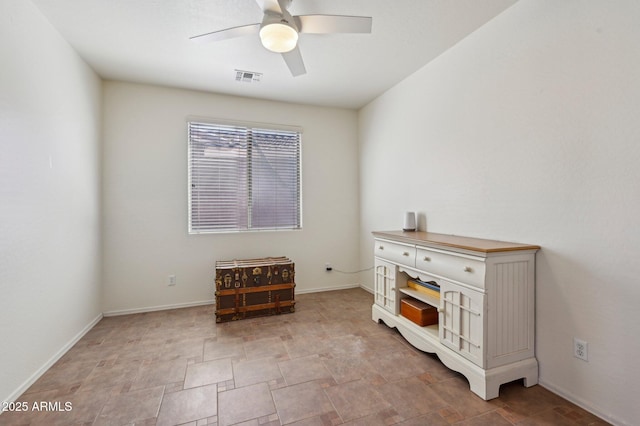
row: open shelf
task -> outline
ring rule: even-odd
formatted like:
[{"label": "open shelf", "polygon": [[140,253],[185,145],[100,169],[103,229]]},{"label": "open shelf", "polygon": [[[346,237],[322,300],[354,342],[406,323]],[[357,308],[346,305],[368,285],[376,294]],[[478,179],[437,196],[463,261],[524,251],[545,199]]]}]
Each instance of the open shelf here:
[{"label": "open shelf", "polygon": [[435,324],[422,327],[405,317],[401,315],[397,315],[397,321],[403,323],[407,327],[414,330],[414,332],[428,336],[428,338],[435,342],[439,342],[439,325]]},{"label": "open shelf", "polygon": [[404,294],[428,304],[437,308],[439,308],[440,304],[440,299],[426,294],[413,289],[408,287],[399,288],[399,291]]}]

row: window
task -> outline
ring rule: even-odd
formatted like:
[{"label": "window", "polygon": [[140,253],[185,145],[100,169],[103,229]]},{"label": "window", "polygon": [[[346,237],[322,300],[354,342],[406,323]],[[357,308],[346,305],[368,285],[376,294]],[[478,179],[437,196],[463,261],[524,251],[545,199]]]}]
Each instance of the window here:
[{"label": "window", "polygon": [[301,200],[300,167],[301,136],[300,131],[259,128],[191,121],[188,126],[189,153],[189,233],[287,229],[301,229]]}]

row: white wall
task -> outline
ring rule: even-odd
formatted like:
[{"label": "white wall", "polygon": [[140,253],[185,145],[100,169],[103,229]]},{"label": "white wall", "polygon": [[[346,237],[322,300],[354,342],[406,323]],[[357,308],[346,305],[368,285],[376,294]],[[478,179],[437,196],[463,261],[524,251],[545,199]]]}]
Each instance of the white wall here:
[{"label": "white wall", "polygon": [[[426,228],[431,231],[542,245],[537,258],[537,349],[541,383],[615,423],[637,424],[640,413],[640,374],[636,354],[640,353],[640,287],[637,280],[640,275],[640,118],[640,3],[634,0],[590,1],[521,0],[492,21],[360,111],[361,257],[363,266],[370,266],[372,253],[371,230],[400,229],[404,210],[416,210],[426,215]],[[589,343],[589,363],[572,357],[572,340],[575,335]],[[369,273],[362,282],[373,282]]]},{"label": "white wall", "polygon": [[100,157],[101,84],[97,76],[76,54],[30,2],[22,0],[2,0],[0,6],[0,226],[0,401],[12,401],[89,326],[100,318],[100,264]]},{"label": "white wall", "polygon": [[[222,260],[285,255],[296,263],[297,292],[356,285],[359,276],[324,272],[325,262],[332,262],[337,269],[353,270],[358,268],[358,221],[357,115],[355,111],[253,100],[235,97],[117,82],[105,82],[104,87],[104,223],[104,310],[106,314],[209,301],[213,299],[215,260]],[[302,161],[303,231],[194,235],[187,234],[187,116],[193,116],[301,126],[303,130]],[[167,276],[176,274],[177,286],[167,286]]]}]

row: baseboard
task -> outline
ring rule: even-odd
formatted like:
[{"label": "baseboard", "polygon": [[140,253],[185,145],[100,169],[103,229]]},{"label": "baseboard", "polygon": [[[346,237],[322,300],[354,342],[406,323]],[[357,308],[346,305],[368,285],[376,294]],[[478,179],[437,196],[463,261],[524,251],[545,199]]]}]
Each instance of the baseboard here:
[{"label": "baseboard", "polygon": [[340,286],[326,287],[318,287],[310,289],[304,289],[300,290],[297,286],[295,290],[296,294],[302,294],[322,292],[329,291],[342,290],[349,289],[358,288],[361,286],[357,284],[352,284]]},{"label": "baseboard", "polygon": [[596,407],[595,408],[589,403],[562,388],[559,387],[540,378],[538,380],[538,384],[544,388],[556,394],[598,417],[614,425],[629,425],[629,424],[609,414],[606,414]]},{"label": "baseboard", "polygon": [[103,314],[100,314],[88,324],[58,351],[44,364],[35,372],[20,386],[11,394],[5,399],[2,401],[10,402],[14,402],[50,368],[63,356],[89,331],[103,318]]},{"label": "baseboard", "polygon": [[103,312],[103,316],[107,317],[125,315],[141,313],[174,309],[208,305],[216,303],[214,300],[206,300],[202,301],[165,305],[156,306],[141,308],[137,308],[120,310],[116,310]]},{"label": "baseboard", "polygon": [[[200,306],[214,304],[216,300],[206,300],[204,301],[192,302],[177,304],[154,306],[150,307],[108,311],[103,312],[103,316],[107,317],[134,314],[173,309]],[[348,285],[333,287],[320,287],[309,289],[305,289],[301,290],[296,286],[296,294],[314,293],[319,292],[357,288],[361,288],[373,294],[373,291],[357,283]]]},{"label": "baseboard", "polygon": [[373,289],[372,289],[361,284],[359,287],[368,292],[371,294],[375,294],[374,293]]}]

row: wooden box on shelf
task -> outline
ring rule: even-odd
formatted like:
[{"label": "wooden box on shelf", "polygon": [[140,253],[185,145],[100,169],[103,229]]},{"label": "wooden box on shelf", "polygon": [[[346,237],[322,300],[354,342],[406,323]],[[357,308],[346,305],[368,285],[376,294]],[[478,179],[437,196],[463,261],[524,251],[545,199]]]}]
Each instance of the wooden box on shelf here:
[{"label": "wooden box on shelf", "polygon": [[436,324],[438,323],[438,313],[437,308],[415,299],[409,298],[401,299],[401,315],[413,322],[421,326],[426,326]]}]

